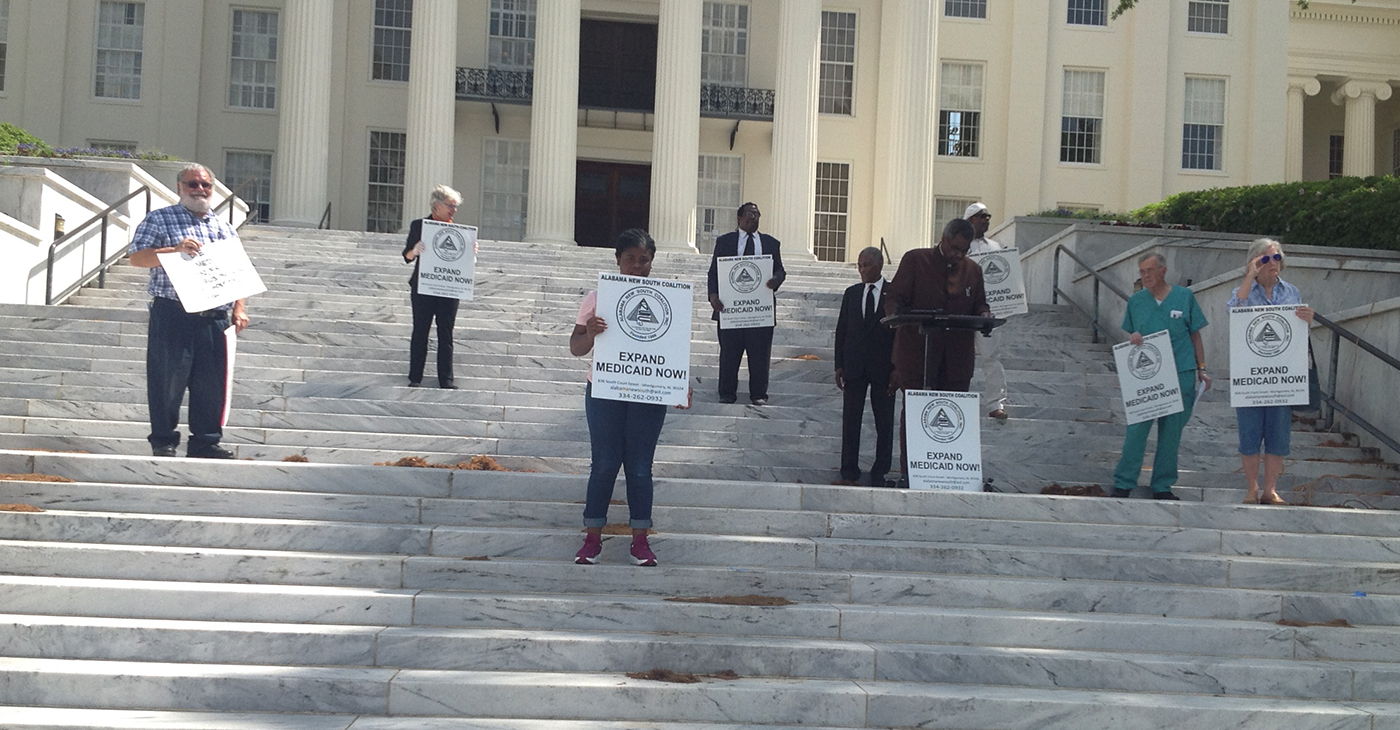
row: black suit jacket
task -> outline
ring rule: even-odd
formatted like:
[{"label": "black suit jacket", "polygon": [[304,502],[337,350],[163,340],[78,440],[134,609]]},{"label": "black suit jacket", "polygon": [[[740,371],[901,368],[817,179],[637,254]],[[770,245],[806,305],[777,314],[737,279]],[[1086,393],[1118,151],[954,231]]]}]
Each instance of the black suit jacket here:
[{"label": "black suit jacket", "polygon": [[886,299],[889,293],[889,282],[883,282],[873,316],[867,318],[864,313],[865,283],[858,283],[848,288],[844,294],[835,335],[835,368],[843,371],[843,376],[848,380],[864,378],[874,380],[886,380],[892,370],[891,354],[895,335],[893,330],[878,323],[883,316]]},{"label": "black suit jacket", "polygon": [[[717,261],[718,257],[731,257],[741,255],[738,250],[739,242],[739,231],[732,231],[717,238],[707,278],[707,298],[716,295],[718,291]],[[779,240],[761,232],[759,234],[764,255],[773,255],[773,277],[780,287],[785,280],[786,273],[782,263]],[[719,312],[712,312],[712,320],[719,321]]]}]

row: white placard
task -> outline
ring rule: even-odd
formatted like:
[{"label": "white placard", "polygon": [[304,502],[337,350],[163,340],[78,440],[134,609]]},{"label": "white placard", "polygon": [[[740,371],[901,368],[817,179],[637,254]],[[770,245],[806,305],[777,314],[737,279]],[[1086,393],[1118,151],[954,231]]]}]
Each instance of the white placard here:
[{"label": "white placard", "polygon": [[266,291],[266,287],[251,263],[239,239],[234,237],[203,243],[198,253],[188,254],[175,252],[156,255],[170,280],[185,311],[191,313],[213,309]]},{"label": "white placard", "polygon": [[1301,405],[1309,403],[1308,325],[1293,313],[1300,305],[1282,305],[1234,308],[1230,310],[1230,377],[1231,407]]},{"label": "white placard", "polygon": [[994,318],[1028,313],[1024,279],[1019,253],[1016,249],[1000,249],[977,254],[968,255],[983,271],[985,297]]},{"label": "white placard", "polygon": [[720,313],[719,329],[731,329],[775,326],[775,292],[766,285],[773,275],[773,257],[769,255],[754,256],[722,257],[717,258],[718,295],[724,306]]},{"label": "white placard", "polygon": [[1185,410],[1170,335],[1166,330],[1142,336],[1143,344],[1135,346],[1128,342],[1116,344],[1113,349],[1126,419],[1129,425],[1170,415]]},{"label": "white placard", "polygon": [[983,483],[980,436],[980,396],[976,393],[906,390],[905,395],[905,416],[907,424],[907,471],[910,489],[982,492]]},{"label": "white placard", "polygon": [[597,314],[607,322],[607,329],[595,339],[592,366],[592,396],[603,399],[686,406],[688,399],[693,286],[685,282],[600,273],[597,294]]},{"label": "white placard", "polygon": [[420,294],[471,301],[473,295],[474,267],[476,257],[477,227],[424,219],[422,223],[421,241],[425,250],[419,257],[417,290]]},{"label": "white placard", "polygon": [[232,392],[237,341],[237,327],[231,323],[224,331],[226,347],[226,372],[224,402],[224,406],[221,418],[221,427],[226,427],[231,409]]}]

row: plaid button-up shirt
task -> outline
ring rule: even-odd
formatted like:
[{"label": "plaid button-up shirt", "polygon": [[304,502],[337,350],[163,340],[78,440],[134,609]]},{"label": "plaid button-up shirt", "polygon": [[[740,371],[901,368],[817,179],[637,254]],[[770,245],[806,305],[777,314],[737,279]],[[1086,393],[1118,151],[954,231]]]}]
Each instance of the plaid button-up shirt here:
[{"label": "plaid button-up shirt", "polygon": [[[132,238],[131,247],[132,252],[150,248],[161,248],[176,247],[184,238],[191,238],[203,244],[225,239],[238,237],[236,232],[226,221],[211,213],[201,219],[182,205],[177,204],[150,212],[138,226]],[[179,297],[163,267],[157,266],[150,269],[148,293],[155,297],[160,297],[178,301]],[[233,304],[229,303],[216,308],[223,311],[232,309]]]}]

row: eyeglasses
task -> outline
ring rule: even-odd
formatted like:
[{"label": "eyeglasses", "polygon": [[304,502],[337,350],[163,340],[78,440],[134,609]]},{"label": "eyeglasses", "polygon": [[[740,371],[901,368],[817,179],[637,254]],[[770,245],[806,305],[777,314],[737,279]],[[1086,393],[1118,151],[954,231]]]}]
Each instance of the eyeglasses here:
[{"label": "eyeglasses", "polygon": [[1273,253],[1275,254],[1262,256],[1258,263],[1261,265],[1265,265],[1271,260],[1275,262],[1279,262],[1283,259],[1283,255],[1280,253]]},{"label": "eyeglasses", "polygon": [[206,181],[192,180],[194,181],[185,181],[184,185],[191,189],[212,189],[214,183]]},{"label": "eyeglasses", "polygon": [[979,213],[973,215],[972,218],[991,218],[990,213],[983,212]]}]

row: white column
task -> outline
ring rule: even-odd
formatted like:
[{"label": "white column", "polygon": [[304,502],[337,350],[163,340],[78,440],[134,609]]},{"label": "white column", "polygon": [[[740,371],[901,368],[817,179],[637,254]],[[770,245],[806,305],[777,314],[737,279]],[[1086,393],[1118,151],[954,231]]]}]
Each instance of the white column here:
[{"label": "white column", "polygon": [[898,52],[900,60],[896,84],[900,101],[894,111],[894,124],[891,135],[893,155],[889,170],[890,177],[886,201],[887,240],[893,250],[904,251],[931,246],[939,232],[932,231],[933,207],[933,147],[936,137],[935,114],[936,106],[937,12],[928,0],[898,0]]},{"label": "white column", "polygon": [[695,214],[698,190],[699,111],[701,63],[701,30],[703,0],[661,0],[659,17],[650,204],[650,232],[660,249],[695,251]]},{"label": "white column", "polygon": [[1313,96],[1320,92],[1321,84],[1315,77],[1289,76],[1288,81],[1285,144],[1285,182],[1294,182],[1303,180],[1304,112],[1305,96]]},{"label": "white column", "polygon": [[418,0],[413,7],[408,97],[403,224],[406,228],[412,220],[428,214],[430,193],[437,184],[453,186],[455,129],[454,124],[457,12],[457,0]]},{"label": "white column", "polygon": [[1344,83],[1331,97],[1334,104],[1345,104],[1343,174],[1347,176],[1367,177],[1375,174],[1375,106],[1377,101],[1385,101],[1391,97],[1392,89],[1385,80],[1369,80],[1353,79]]},{"label": "white column", "polygon": [[763,230],[779,239],[788,251],[812,253],[815,198],[817,95],[821,5],[808,0],[780,0],[772,152],[772,203],[760,207],[764,210]]},{"label": "white column", "polygon": [[278,225],[315,227],[321,219],[328,201],[330,106],[332,78],[332,35],[334,16],[334,0],[286,0],[281,19],[278,101],[279,124],[273,184],[272,221]]},{"label": "white column", "polygon": [[574,243],[578,106],[580,0],[549,0],[538,4],[536,27],[535,59],[531,125],[530,170],[528,193],[529,209],[525,237],[528,242]]}]

